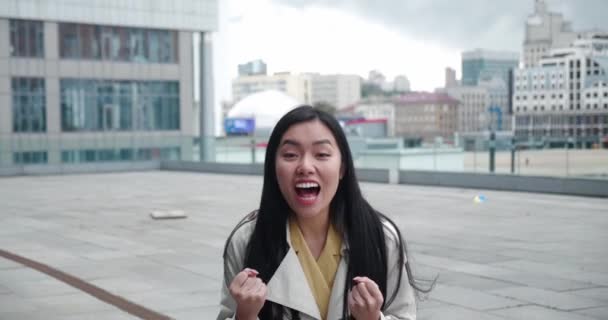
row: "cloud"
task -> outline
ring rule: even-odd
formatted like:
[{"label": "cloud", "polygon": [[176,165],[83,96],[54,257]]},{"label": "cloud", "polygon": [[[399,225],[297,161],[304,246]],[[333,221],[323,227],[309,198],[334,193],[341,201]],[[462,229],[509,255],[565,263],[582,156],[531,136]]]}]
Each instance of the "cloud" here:
[{"label": "cloud", "polygon": [[[524,23],[527,17],[534,9],[534,2],[529,0],[496,1],[478,0],[315,0],[272,0],[277,3],[298,8],[303,8],[319,6],[343,10],[369,20],[386,26],[410,37],[425,41],[438,42],[447,47],[466,50],[480,47],[490,49],[520,51],[524,36]],[[608,19],[604,16],[608,9],[608,0],[548,0],[549,11],[562,12],[567,20],[572,21],[575,30],[584,30],[594,28],[608,29]]]}]

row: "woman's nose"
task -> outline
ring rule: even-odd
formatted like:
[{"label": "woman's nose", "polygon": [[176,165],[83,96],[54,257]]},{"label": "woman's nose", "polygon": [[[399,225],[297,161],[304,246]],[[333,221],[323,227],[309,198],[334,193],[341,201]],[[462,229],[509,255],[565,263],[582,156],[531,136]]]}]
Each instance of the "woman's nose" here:
[{"label": "woman's nose", "polygon": [[314,165],[312,159],[309,159],[311,158],[307,156],[303,156],[299,164],[297,169],[297,173],[301,175],[313,173],[314,171]]}]

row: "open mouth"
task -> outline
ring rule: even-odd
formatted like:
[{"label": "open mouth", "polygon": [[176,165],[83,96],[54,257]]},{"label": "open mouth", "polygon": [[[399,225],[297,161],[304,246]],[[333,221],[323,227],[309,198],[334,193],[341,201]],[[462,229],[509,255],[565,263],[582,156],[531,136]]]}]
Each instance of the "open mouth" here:
[{"label": "open mouth", "polygon": [[300,199],[308,202],[309,201],[316,199],[320,191],[320,187],[318,183],[312,182],[306,182],[304,183],[297,183],[295,187],[295,191],[297,195]]}]

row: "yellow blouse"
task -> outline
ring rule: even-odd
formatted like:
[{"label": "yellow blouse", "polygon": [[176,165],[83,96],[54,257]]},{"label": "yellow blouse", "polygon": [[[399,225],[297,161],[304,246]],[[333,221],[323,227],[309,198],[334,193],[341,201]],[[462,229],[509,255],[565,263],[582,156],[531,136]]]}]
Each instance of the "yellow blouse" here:
[{"label": "yellow blouse", "polygon": [[317,261],[312,254],[306,243],[303,235],[294,218],[289,220],[289,224],[291,245],[297,255],[306,277],[320,312],[322,319],[326,319],[327,315],[329,301],[334,280],[341,256],[340,252],[342,243],[341,235],[336,231],[331,223],[329,228],[325,245]]}]

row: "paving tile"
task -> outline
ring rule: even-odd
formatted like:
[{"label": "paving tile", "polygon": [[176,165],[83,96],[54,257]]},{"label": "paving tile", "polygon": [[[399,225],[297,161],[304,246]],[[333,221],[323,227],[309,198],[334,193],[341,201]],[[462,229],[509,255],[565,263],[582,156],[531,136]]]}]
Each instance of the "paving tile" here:
[{"label": "paving tile", "polygon": [[0,270],[8,269],[12,269],[21,268],[24,266],[20,264],[11,260],[0,257]]},{"label": "paving tile", "polygon": [[512,282],[508,282],[495,279],[488,278],[457,272],[444,272],[439,275],[438,282],[443,284],[477,290],[481,291],[485,291],[503,288],[510,287],[517,285]]},{"label": "paving tile", "polygon": [[62,316],[74,315],[110,311],[116,311],[115,307],[82,292],[72,294],[52,296],[48,297],[25,299],[23,300],[40,306],[46,309],[51,310],[53,315]]},{"label": "paving tile", "polygon": [[563,266],[559,264],[554,264],[542,263],[524,260],[511,260],[513,261],[499,262],[491,265],[495,266],[517,270],[530,271],[536,273],[545,273],[556,278],[569,279],[578,281],[591,283],[597,286],[603,285],[608,286],[608,273],[604,273],[585,271],[579,267],[573,266]]},{"label": "paving tile", "polygon": [[576,314],[579,314],[594,318],[594,319],[603,320],[608,319],[608,306],[604,306],[604,307],[595,308],[583,309],[575,311]]},{"label": "paving tile", "polygon": [[165,313],[169,316],[177,320],[190,320],[211,319],[215,319],[219,313],[219,306],[211,306],[209,307],[204,307],[188,309],[182,309],[169,311]]},{"label": "paving tile", "polygon": [[37,271],[26,267],[20,267],[22,268],[10,269],[6,269],[0,270],[0,284],[16,283],[23,282],[39,281],[44,280],[50,278],[45,274]]},{"label": "paving tile", "polygon": [[520,284],[520,285],[561,292],[592,287],[597,287],[591,283],[559,278],[551,276],[544,273],[525,271],[515,271],[503,274],[497,277],[502,280]]},{"label": "paving tile", "polygon": [[556,320],[591,320],[593,319],[582,315],[574,314],[570,312],[552,309],[534,305],[527,305],[525,306],[508,308],[504,309],[491,311],[492,314],[503,316],[509,319],[518,320],[543,320],[547,319]]},{"label": "paving tile", "polygon": [[[222,251],[226,238],[238,221],[258,205],[262,181],[261,177],[158,171],[110,174],[21,177],[0,180],[0,194],[4,195],[0,219],[0,243],[3,249],[26,254],[145,306],[185,319],[213,319],[216,313],[222,276]],[[567,313],[576,317],[607,318],[603,288],[607,279],[605,250],[607,222],[605,216],[608,199],[461,189],[362,183],[361,188],[371,204],[391,217],[399,225],[406,240],[410,243],[408,257],[418,278],[425,279],[440,273],[438,286],[420,306],[419,319],[508,319],[507,315],[518,317],[517,312],[548,317],[561,315],[565,311],[554,309],[554,305],[571,308]],[[65,287],[52,282],[47,276],[0,259],[0,293],[0,311],[0,319],[46,319],[123,319],[123,313],[81,292],[63,292]],[[190,216],[180,221],[155,221],[148,217],[150,211],[164,208],[184,210]],[[490,199],[483,205],[475,205],[471,199],[481,192]]]},{"label": "paving tile", "polygon": [[0,298],[0,319],[7,316],[2,316],[3,313],[27,313],[35,311],[39,308],[37,305],[25,300],[21,297],[11,293],[7,294],[3,294]]},{"label": "paving tile", "polygon": [[5,283],[5,286],[17,295],[24,298],[46,297],[64,295],[75,294],[80,293],[80,290],[53,278],[48,278],[40,281],[22,282],[15,282]]},{"label": "paving tile", "polygon": [[599,300],[607,301],[608,303],[608,287],[600,287],[596,288],[592,288],[577,290],[568,291],[567,293],[579,296],[582,296],[591,298]]},{"label": "paving tile", "polygon": [[142,292],[161,290],[163,289],[162,287],[149,282],[139,278],[134,278],[123,277],[119,278],[106,278],[98,279],[90,281],[90,283],[103,289],[116,294],[120,295],[125,293]]},{"label": "paving tile", "polygon": [[571,294],[551,291],[527,287],[514,287],[510,288],[499,289],[490,291],[490,292],[500,296],[509,297],[523,301],[540,305],[545,307],[568,311],[578,309],[602,306],[604,302],[585,297],[582,297]]},{"label": "paving tile", "polygon": [[525,304],[526,303],[512,298],[507,298],[478,291],[464,288],[444,285],[437,285],[430,295],[433,299],[445,302],[447,303],[481,311]]},{"label": "paving tile", "polygon": [[444,306],[446,307],[433,308],[420,310],[417,315],[417,319],[422,320],[443,320],[447,319],[452,320],[469,320],[473,319],[480,320],[505,320],[505,318],[500,316],[494,315],[487,313],[469,309],[458,306]]}]

